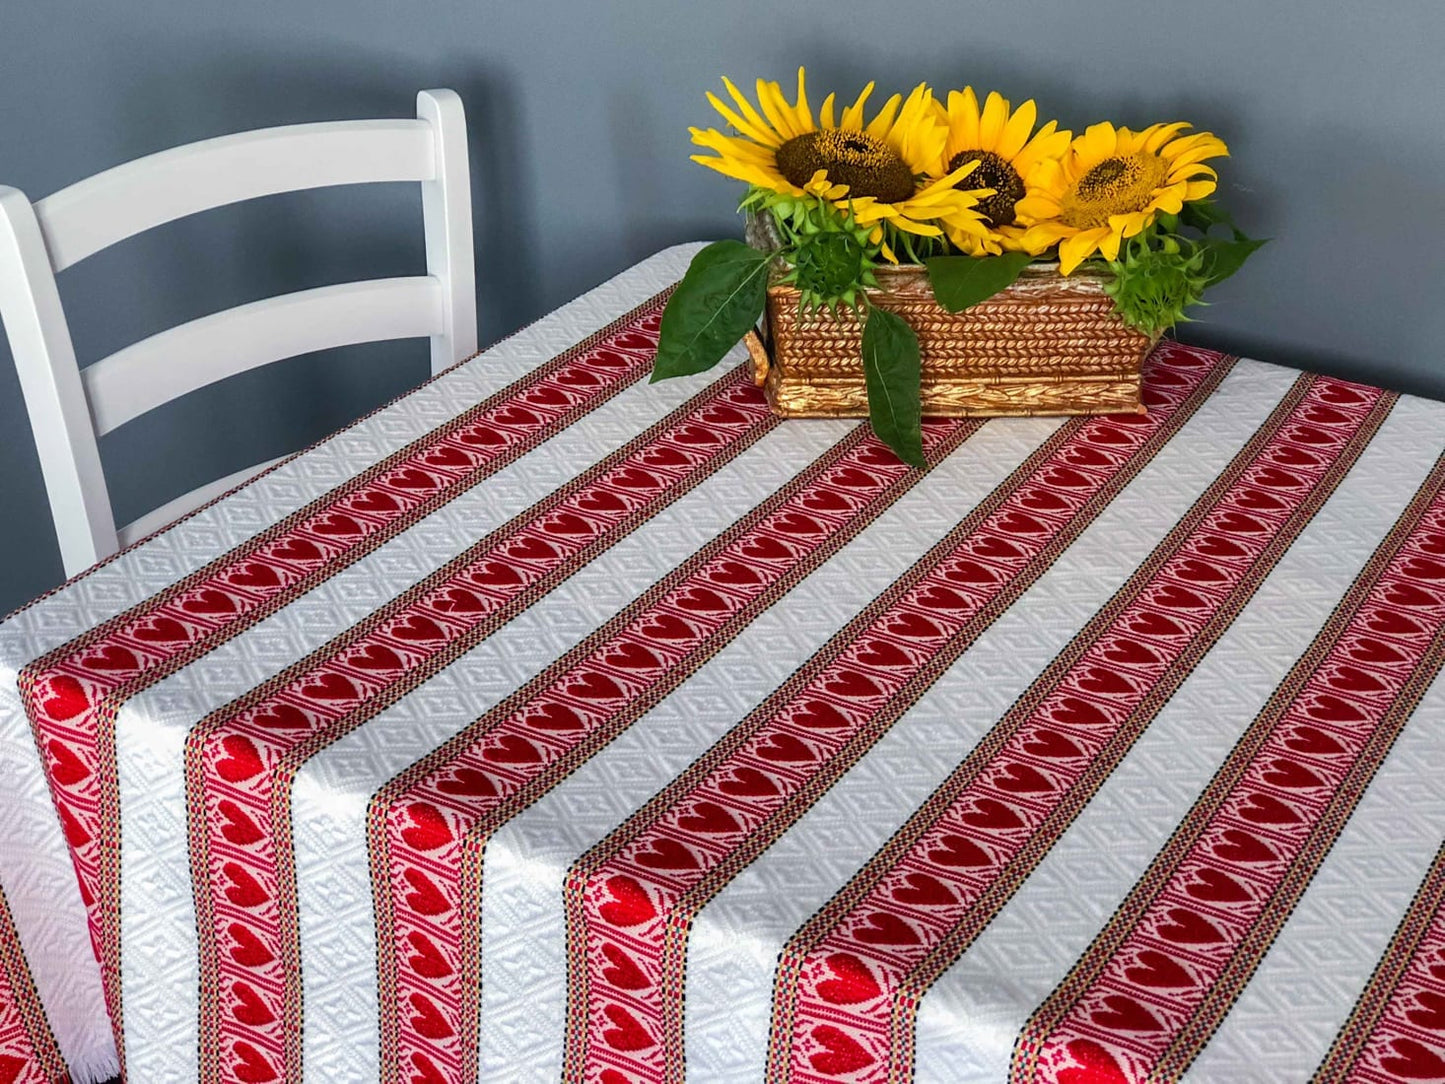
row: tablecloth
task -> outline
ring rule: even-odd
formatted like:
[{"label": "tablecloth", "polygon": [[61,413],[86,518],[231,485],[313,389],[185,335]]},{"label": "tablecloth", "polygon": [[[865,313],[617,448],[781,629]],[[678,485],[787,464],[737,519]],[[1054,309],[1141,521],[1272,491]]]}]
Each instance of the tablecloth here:
[{"label": "tablecloth", "polygon": [[1445,682],[1445,405],[1165,341],[1147,363],[1144,417],[927,421],[927,470],[905,468],[857,422],[776,420],[742,367],[648,385],[663,300],[695,247],[670,249],[0,624],[0,886],[0,1080],[99,1079],[123,1057],[131,1081],[842,1081],[1056,1082],[1445,1079]]}]

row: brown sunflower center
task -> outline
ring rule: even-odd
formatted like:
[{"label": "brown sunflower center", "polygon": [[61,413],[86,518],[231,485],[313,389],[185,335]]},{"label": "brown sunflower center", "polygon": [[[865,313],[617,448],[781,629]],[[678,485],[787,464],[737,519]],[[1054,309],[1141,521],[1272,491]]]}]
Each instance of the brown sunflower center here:
[{"label": "brown sunflower center", "polygon": [[978,161],[977,167],[957,184],[956,188],[964,190],[987,188],[994,190],[994,194],[981,200],[976,208],[991,228],[1012,225],[1015,221],[1015,204],[1025,196],[1025,186],[1015,167],[1006,159],[994,152],[977,150],[967,150],[954,155],[948,164],[947,171],[951,172],[972,161]]},{"label": "brown sunflower center", "polygon": [[1106,225],[1110,216],[1137,212],[1145,209],[1167,174],[1167,163],[1156,155],[1144,152],[1126,156],[1117,156],[1104,159],[1085,172],[1064,194],[1060,218],[1065,224],[1076,229],[1091,229]]},{"label": "brown sunflower center", "polygon": [[884,202],[895,203],[909,199],[915,192],[915,180],[911,170],[898,153],[882,140],[859,131],[825,129],[805,133],[787,140],[775,152],[778,169],[787,180],[800,188],[806,185],[818,170],[825,170],[830,183],[848,185],[850,196],[855,198],[872,197]]}]

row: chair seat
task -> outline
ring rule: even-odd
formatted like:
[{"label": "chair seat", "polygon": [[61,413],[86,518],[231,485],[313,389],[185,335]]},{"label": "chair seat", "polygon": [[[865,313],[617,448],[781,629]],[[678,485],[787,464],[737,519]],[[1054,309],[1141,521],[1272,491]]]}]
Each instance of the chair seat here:
[{"label": "chair seat", "polygon": [[143,515],[117,531],[119,543],[122,548],[129,546],[164,528],[182,516],[207,504],[287,458],[283,455],[242,469],[212,482],[201,485]]}]

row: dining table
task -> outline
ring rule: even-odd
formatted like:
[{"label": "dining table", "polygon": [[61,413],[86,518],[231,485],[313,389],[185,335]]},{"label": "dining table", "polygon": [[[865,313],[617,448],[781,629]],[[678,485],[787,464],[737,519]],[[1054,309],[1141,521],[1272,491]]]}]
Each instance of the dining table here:
[{"label": "dining table", "polygon": [[715,372],[649,383],[666,301],[698,245],[660,253],[10,615],[0,627],[0,1082],[363,1082],[940,1082],[1052,1084],[1445,1080],[1445,403],[1163,339],[1146,360],[1138,415],[924,419],[924,467],[905,466],[859,419],[778,419],[738,348]]}]

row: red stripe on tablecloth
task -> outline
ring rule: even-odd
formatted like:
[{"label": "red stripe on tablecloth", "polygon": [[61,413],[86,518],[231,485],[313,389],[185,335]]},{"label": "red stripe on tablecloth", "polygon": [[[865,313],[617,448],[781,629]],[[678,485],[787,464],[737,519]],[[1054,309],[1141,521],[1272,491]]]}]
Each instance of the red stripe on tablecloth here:
[{"label": "red stripe on tablecloth", "polygon": [[[859,428],[528,684],[378,793],[373,802],[370,838],[380,948],[383,1080],[462,1082],[476,1079],[481,966],[481,874],[484,847],[494,831],[553,787],[675,689],[746,626],[856,535],[923,477]],[[977,421],[942,421],[923,427],[929,464],[938,463],[981,424]]]},{"label": "red stripe on tablecloth", "polygon": [[[1330,1084],[1347,1081],[1353,1084],[1382,1084],[1401,1079],[1426,1080],[1445,1079],[1445,847],[1441,848],[1370,980],[1313,1079],[1313,1084]],[[1425,548],[1427,552],[1445,562],[1445,529]]]},{"label": "red stripe on tablecloth", "polygon": [[24,951],[4,893],[0,889],[0,1084],[62,1084],[69,1079],[66,1067],[47,1020],[26,961]]},{"label": "red stripe on tablecloth", "polygon": [[1330,848],[1422,694],[1445,660],[1445,562],[1432,552],[1445,529],[1445,466],[1443,459],[1302,658],[1292,669],[1140,881],[1054,994],[1035,1012],[1016,1046],[1012,1080],[1065,1082],[1083,1064],[1121,1081],[1174,1080],[1186,1070],[1242,990]]},{"label": "red stripe on tablecloth", "polygon": [[414,689],[755,442],[777,423],[758,390],[739,371],[722,378],[672,414],[307,658],[197,725],[187,741],[187,782],[201,952],[202,1080],[300,1079],[301,1001],[294,858],[290,830],[290,786],[304,761]]},{"label": "red stripe on tablecloth", "polygon": [[604,403],[649,371],[665,296],[661,294],[554,360],[155,596],[42,657],[20,671],[19,686],[70,845],[119,1047],[123,1050],[119,980],[119,799],[115,788],[114,721],[121,705],[129,698],[244,631]]},{"label": "red stripe on tablecloth", "polygon": [[[698,910],[812,805],[841,774],[867,752],[942,670],[1033,581],[1159,449],[1210,392],[1228,367],[1217,356],[1171,346],[1155,354],[1146,383],[1150,414],[1135,418],[1099,418],[1071,423],[778,690],[642,810],[574,865],[565,889],[570,944],[566,1080],[680,1081],[683,1077],[682,1002],[687,934]],[[731,826],[694,824],[703,802],[729,810]]]},{"label": "red stripe on tablecloth", "polygon": [[1394,400],[1379,393],[1305,376],[1123,587],[1099,611],[895,836],[786,946],[779,968],[769,1063],[775,1078],[810,1084],[841,1080],[880,1082],[912,1079],[914,1020],[921,997],[1017,889],[1224,630],[1343,477],[1372,437]]}]

